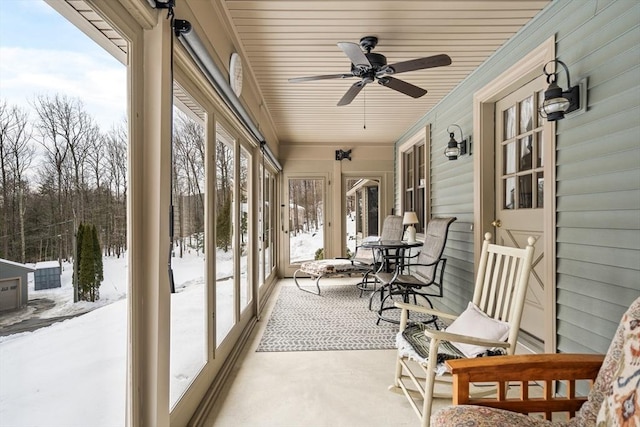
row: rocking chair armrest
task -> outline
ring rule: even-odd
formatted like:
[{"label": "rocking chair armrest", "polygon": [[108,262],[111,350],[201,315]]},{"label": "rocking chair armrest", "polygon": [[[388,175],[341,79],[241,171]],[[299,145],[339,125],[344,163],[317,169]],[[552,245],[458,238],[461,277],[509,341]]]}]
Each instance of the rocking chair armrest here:
[{"label": "rocking chair armrest", "polygon": [[418,312],[448,319],[455,320],[458,316],[432,309],[422,306],[406,303],[400,302],[394,302],[395,307],[405,310]]},{"label": "rocking chair armrest", "polygon": [[424,332],[429,338],[444,341],[477,345],[487,347],[493,347],[508,348],[510,347],[510,343],[502,341],[491,340],[460,334],[437,330],[425,329]]}]

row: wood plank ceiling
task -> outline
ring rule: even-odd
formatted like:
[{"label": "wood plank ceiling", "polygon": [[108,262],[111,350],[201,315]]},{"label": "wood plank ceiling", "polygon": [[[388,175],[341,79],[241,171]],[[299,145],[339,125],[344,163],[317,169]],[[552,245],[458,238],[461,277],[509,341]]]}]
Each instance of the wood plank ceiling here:
[{"label": "wood plank ceiling", "polygon": [[[372,0],[364,1],[342,0],[220,0],[239,40],[239,47],[245,59],[245,78],[254,75],[266,107],[274,123],[281,144],[329,144],[334,145],[391,144],[546,6],[551,0]],[[344,41],[358,43],[361,38],[370,35],[378,37],[380,42],[372,52],[385,55],[389,64],[444,53],[451,57],[452,65],[398,74],[394,77],[428,90],[423,97],[415,99],[375,83],[368,84],[348,106],[335,106],[348,89],[358,78],[322,80],[302,83],[288,83],[289,78],[318,75],[350,73],[350,61],[336,43]]]}]

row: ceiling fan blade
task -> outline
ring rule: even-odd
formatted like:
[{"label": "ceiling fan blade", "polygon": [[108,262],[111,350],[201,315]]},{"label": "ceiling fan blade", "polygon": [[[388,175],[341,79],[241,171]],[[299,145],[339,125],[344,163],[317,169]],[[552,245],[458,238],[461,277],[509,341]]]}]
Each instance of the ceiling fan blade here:
[{"label": "ceiling fan blade", "polygon": [[428,91],[419,87],[401,80],[390,77],[383,77],[378,79],[378,83],[384,86],[405,94],[414,98],[418,98],[426,94]]},{"label": "ceiling fan blade", "polygon": [[358,81],[352,85],[338,103],[337,106],[342,106],[350,104],[353,100],[359,93],[366,84],[364,81]]},{"label": "ceiling fan blade", "polygon": [[335,74],[331,75],[323,75],[303,77],[294,78],[288,79],[288,82],[293,83],[321,80],[329,79],[346,78],[354,77],[354,74]]},{"label": "ceiling fan blade", "polygon": [[350,42],[340,42],[336,45],[348,56],[353,65],[359,68],[364,68],[366,69],[371,68],[371,64],[358,44]]},{"label": "ceiling fan blade", "polygon": [[452,61],[449,55],[443,54],[410,60],[388,65],[388,72],[392,74],[396,74],[411,71],[436,67],[450,65]]}]

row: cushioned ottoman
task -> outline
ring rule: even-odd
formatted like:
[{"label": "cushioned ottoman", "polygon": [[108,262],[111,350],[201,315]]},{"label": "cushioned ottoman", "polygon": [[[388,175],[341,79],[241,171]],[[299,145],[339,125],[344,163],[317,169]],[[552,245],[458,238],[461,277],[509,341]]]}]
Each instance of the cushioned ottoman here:
[{"label": "cushioned ottoman", "polygon": [[[341,259],[337,259],[315,260],[302,263],[299,269],[295,271],[293,278],[296,285],[300,290],[320,295],[319,280],[323,277],[338,275],[363,274],[370,270],[370,266],[355,262],[350,259]],[[307,275],[314,279],[317,292],[300,286],[298,279],[299,273]]]}]

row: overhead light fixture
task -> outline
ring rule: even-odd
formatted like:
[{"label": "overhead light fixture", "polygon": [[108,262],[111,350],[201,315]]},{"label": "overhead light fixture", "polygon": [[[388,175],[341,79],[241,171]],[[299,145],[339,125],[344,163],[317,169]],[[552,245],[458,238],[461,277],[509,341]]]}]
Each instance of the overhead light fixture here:
[{"label": "overhead light fixture", "polygon": [[157,9],[170,9],[175,7],[175,0],[148,0],[148,1],[151,5],[153,7]]},{"label": "overhead light fixture", "polygon": [[[467,153],[467,142],[464,138],[462,130],[460,126],[456,124],[452,124],[447,128],[450,138],[444,153],[446,157],[450,160],[456,160],[458,157]],[[460,142],[456,141],[454,134],[450,129],[451,127],[455,127],[459,128],[461,141]]]},{"label": "overhead light fixture", "polygon": [[404,212],[403,221],[403,225],[407,225],[406,233],[407,237],[407,242],[412,243],[416,242],[416,230],[414,224],[420,223],[419,222],[418,218],[415,212],[411,211]]},{"label": "overhead light fixture", "polygon": [[351,161],[351,157],[352,149],[347,150],[347,151],[339,149],[335,151],[335,159],[336,161],[340,161],[345,159]]},{"label": "overhead light fixture", "polygon": [[[543,68],[543,73],[547,76],[546,80],[549,85],[547,89],[544,93],[544,100],[542,105],[539,109],[540,115],[548,121],[555,121],[563,119],[564,115],[580,109],[580,88],[581,84],[571,87],[569,70],[566,65],[560,60],[555,59],[545,64]],[[558,64],[564,69],[567,79],[568,88],[566,91],[557,85],[558,73],[557,71],[551,73],[547,71],[547,66],[552,63]]]}]

